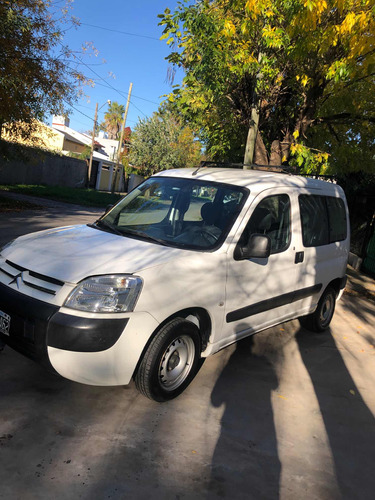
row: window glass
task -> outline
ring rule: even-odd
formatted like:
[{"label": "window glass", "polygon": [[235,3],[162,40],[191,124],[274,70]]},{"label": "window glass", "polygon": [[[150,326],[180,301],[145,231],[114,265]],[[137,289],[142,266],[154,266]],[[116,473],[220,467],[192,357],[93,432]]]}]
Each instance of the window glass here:
[{"label": "window glass", "polygon": [[130,226],[135,225],[155,223],[160,223],[167,215],[173,200],[179,194],[181,186],[173,186],[166,183],[153,182],[143,187],[137,188],[130,193],[127,197],[128,201],[118,215],[117,223],[119,226],[126,225]]},{"label": "window glass", "polygon": [[302,236],[304,247],[317,247],[323,245],[327,245],[329,241],[328,216],[325,201],[323,196],[307,195],[301,195],[299,198],[299,204],[301,213],[302,231]]},{"label": "window glass", "polygon": [[338,198],[314,195],[300,195],[299,200],[301,215],[303,243],[305,247],[318,246],[325,245],[337,241],[341,241],[345,239],[347,234],[347,225],[345,207],[342,199]]},{"label": "window glass", "polygon": [[151,177],[127,195],[109,212],[98,221],[97,226],[101,229],[115,232],[127,236],[143,239],[161,244],[183,248],[198,249],[213,249],[223,242],[241,209],[249,193],[248,189],[226,184],[186,178],[160,177]]},{"label": "window glass", "polygon": [[327,211],[324,197],[312,195],[300,195],[299,198],[300,211],[302,226],[302,231],[303,243],[305,247],[319,246],[329,244],[329,232]]},{"label": "window glass", "polygon": [[290,240],[290,201],[287,194],[270,196],[262,200],[255,209],[243,234],[240,240],[240,244],[246,244],[251,234],[263,234],[269,236],[271,240],[271,254],[277,253],[283,251],[289,246]]},{"label": "window glass", "polygon": [[343,200],[339,198],[327,197],[327,202],[329,222],[330,236],[330,242],[341,241],[346,239],[347,233],[347,224],[346,213],[344,204]]},{"label": "window glass", "polygon": [[202,217],[201,213],[202,207],[205,203],[210,203],[214,202],[215,197],[219,188],[215,187],[209,186],[192,185],[190,189],[190,203],[188,208],[184,216],[184,221],[201,221]]}]

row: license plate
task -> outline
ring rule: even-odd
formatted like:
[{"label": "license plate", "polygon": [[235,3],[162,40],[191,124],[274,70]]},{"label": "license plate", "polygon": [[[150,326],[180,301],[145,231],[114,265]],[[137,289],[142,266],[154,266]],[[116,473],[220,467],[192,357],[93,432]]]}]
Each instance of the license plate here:
[{"label": "license plate", "polygon": [[10,325],[11,317],[2,311],[0,309],[0,333],[2,333],[9,336]]}]

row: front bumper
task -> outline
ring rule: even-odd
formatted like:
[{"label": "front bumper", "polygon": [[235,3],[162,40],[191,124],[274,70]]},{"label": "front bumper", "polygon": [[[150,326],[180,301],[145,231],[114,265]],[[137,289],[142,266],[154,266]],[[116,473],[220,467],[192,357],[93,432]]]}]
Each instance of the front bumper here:
[{"label": "front bumper", "polygon": [[9,335],[0,334],[0,339],[14,349],[50,369],[54,370],[49,357],[48,348],[52,348],[70,352],[87,353],[95,353],[105,351],[113,347],[123,333],[128,322],[129,318],[90,318],[63,313],[58,306],[49,304],[23,294],[0,283],[0,310],[11,317]]}]

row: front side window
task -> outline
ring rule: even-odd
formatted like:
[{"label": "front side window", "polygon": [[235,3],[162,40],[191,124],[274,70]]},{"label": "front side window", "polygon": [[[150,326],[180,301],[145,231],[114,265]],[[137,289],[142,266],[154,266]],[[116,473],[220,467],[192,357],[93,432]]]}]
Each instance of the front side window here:
[{"label": "front side window", "polygon": [[209,182],[193,179],[166,177],[154,177],[147,180],[122,199],[110,212],[102,217],[97,223],[97,227],[106,230],[111,230],[119,234],[136,238],[144,239],[165,245],[200,250],[207,250],[217,248],[224,240],[244,204],[249,193],[248,189],[221,183]]},{"label": "front side window", "polygon": [[271,243],[271,254],[279,253],[288,248],[290,241],[290,219],[290,201],[289,196],[285,194],[275,195],[264,198],[256,207],[240,239],[239,245],[245,245],[252,234],[263,234],[269,236]]}]

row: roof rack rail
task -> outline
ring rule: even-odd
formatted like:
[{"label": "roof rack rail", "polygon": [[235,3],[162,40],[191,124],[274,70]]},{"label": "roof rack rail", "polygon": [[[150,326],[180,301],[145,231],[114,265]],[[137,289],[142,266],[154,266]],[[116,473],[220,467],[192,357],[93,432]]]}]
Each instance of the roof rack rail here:
[{"label": "roof rack rail", "polygon": [[253,170],[265,171],[269,172],[278,173],[297,174],[293,168],[289,166],[260,165],[256,164],[247,165],[243,163],[222,162],[206,161],[202,161],[192,175],[196,175],[200,169],[205,168],[213,167],[214,168],[232,168],[243,169],[246,165],[246,168]]}]

